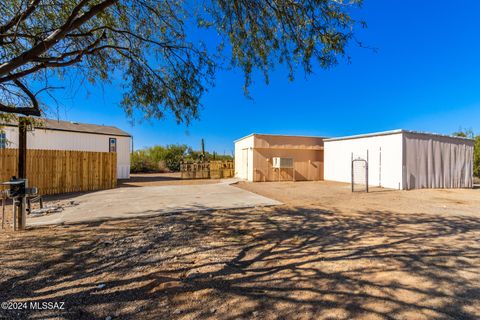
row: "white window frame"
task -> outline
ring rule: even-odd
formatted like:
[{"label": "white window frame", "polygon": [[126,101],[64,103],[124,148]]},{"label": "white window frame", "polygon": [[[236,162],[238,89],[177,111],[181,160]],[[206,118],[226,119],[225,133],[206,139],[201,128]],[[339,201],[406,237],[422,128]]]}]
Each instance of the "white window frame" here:
[{"label": "white window frame", "polygon": [[[109,147],[109,152],[115,152],[116,154],[117,150],[117,138],[111,137],[109,139],[109,144],[108,149]],[[114,145],[113,143],[114,148],[112,151],[112,143],[114,140]]]},{"label": "white window frame", "polygon": [[5,149],[7,147],[7,143],[6,132],[2,130],[0,130],[0,149]]}]

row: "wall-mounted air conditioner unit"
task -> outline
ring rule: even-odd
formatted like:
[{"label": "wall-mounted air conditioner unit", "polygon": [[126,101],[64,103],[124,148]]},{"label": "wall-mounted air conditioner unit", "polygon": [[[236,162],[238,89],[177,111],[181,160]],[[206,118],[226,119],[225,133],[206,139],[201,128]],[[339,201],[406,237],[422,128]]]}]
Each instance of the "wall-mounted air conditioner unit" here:
[{"label": "wall-mounted air conditioner unit", "polygon": [[293,168],[293,158],[288,158],[274,157],[272,158],[273,164],[273,168]]}]

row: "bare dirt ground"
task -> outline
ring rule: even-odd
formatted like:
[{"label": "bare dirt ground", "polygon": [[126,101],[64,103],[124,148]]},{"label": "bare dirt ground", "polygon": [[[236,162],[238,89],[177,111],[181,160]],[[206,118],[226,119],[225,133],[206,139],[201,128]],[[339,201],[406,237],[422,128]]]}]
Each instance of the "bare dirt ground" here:
[{"label": "bare dirt ground", "polygon": [[480,319],[480,190],[421,190],[408,192],[381,190],[367,194],[351,194],[347,185],[320,182],[302,183],[272,183],[242,184],[238,186],[286,203],[277,207],[165,215],[146,219],[133,219],[38,228],[17,234],[0,235],[0,301],[48,301],[65,302],[65,310],[23,311],[0,311],[0,315],[14,319],[30,318],[97,319],[250,319]]},{"label": "bare dirt ground", "polygon": [[426,189],[403,191],[380,188],[370,188],[370,193],[358,192],[352,193],[350,184],[323,181],[321,182],[297,182],[269,183],[239,183],[237,186],[249,191],[286,203],[292,206],[313,206],[335,211],[388,211],[394,213],[422,213],[448,215],[470,215],[480,218],[480,189]]}]

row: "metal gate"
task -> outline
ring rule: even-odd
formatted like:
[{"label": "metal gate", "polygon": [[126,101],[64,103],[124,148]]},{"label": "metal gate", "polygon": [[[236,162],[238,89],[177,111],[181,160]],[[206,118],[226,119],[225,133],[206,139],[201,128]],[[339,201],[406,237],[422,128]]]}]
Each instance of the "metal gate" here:
[{"label": "metal gate", "polygon": [[352,173],[351,184],[352,192],[368,192],[368,161],[364,159],[360,158],[352,159],[351,169],[352,167]]}]

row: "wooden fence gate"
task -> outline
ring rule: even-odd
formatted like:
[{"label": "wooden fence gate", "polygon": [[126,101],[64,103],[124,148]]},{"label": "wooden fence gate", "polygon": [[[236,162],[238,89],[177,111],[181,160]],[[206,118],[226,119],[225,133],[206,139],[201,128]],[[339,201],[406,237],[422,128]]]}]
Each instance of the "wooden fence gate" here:
[{"label": "wooden fence gate", "polygon": [[[91,191],[105,189],[116,188],[117,178],[117,157],[116,153],[52,150],[27,150],[27,175],[29,186],[34,186],[38,188],[40,194],[45,195],[57,194],[71,192]],[[13,176],[17,176],[18,164],[18,149],[0,149],[0,181],[7,181]]]},{"label": "wooden fence gate", "polygon": [[198,163],[181,163],[181,171],[182,179],[216,179],[229,178],[234,177],[234,161],[225,161],[216,160],[212,161]]}]

